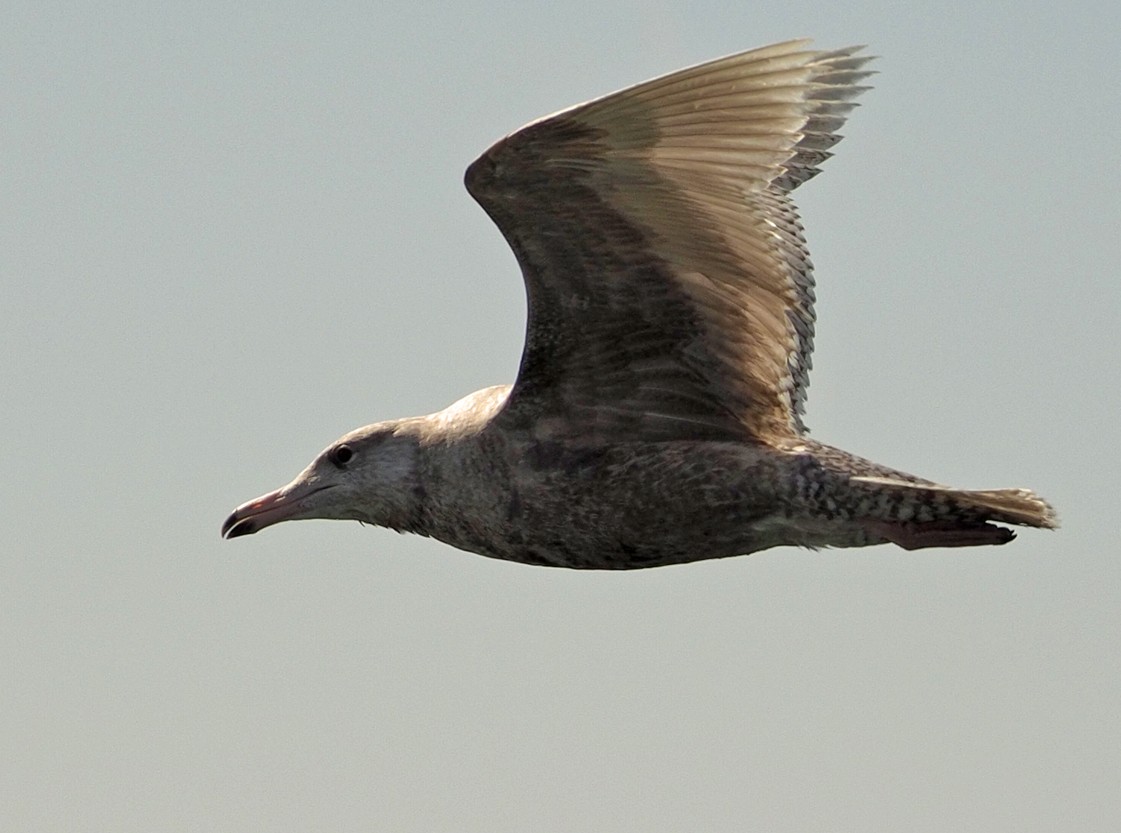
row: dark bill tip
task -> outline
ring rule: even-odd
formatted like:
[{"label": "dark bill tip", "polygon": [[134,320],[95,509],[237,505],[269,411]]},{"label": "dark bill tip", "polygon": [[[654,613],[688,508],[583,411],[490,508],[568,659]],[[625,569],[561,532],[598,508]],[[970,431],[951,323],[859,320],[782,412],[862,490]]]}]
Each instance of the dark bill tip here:
[{"label": "dark bill tip", "polygon": [[253,534],[258,528],[251,518],[241,518],[236,510],[225,520],[222,526],[221,533],[223,538],[228,539]]}]

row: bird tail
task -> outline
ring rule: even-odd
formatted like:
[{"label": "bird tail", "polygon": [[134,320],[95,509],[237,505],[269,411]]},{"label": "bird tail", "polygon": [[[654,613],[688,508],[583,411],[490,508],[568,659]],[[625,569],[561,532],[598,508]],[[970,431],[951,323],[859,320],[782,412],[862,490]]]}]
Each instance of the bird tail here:
[{"label": "bird tail", "polygon": [[1059,527],[1059,520],[1053,507],[1045,500],[1030,490],[1014,488],[1012,489],[978,490],[950,490],[959,504],[977,509],[988,514],[988,520],[1038,528],[1054,529]]},{"label": "bird tail", "polygon": [[1059,528],[1059,520],[1054,509],[1047,501],[1028,489],[963,490],[929,483],[915,483],[880,477],[857,476],[850,479],[856,484],[868,484],[882,491],[886,486],[897,495],[908,494],[911,498],[907,503],[931,509],[932,517],[925,518],[920,515],[911,518],[869,521],[864,523],[868,531],[908,549],[936,546],[968,546],[1005,543],[1015,537],[1013,531],[993,525],[999,523],[1047,529]]}]

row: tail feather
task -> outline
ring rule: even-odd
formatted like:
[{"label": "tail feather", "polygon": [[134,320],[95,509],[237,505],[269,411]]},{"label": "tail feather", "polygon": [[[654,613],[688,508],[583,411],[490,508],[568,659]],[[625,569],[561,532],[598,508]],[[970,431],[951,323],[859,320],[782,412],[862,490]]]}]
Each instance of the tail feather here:
[{"label": "tail feather", "polygon": [[889,478],[856,476],[851,481],[911,492],[917,500],[934,505],[949,505],[973,515],[976,520],[987,521],[1039,528],[1054,529],[1059,527],[1058,517],[1053,507],[1045,500],[1030,490],[1017,488],[982,490],[962,490],[935,484],[906,482]]},{"label": "tail feather", "polygon": [[1058,528],[1059,520],[1053,507],[1046,501],[1028,489],[997,489],[995,490],[963,490],[957,492],[957,499],[962,505],[975,507],[990,513],[990,520],[1032,527],[1052,529]]}]

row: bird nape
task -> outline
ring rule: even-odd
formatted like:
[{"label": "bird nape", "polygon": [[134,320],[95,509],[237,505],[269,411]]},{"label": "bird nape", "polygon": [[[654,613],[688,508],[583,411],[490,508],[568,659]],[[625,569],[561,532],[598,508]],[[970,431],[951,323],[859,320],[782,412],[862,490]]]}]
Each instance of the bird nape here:
[{"label": "bird nape", "polygon": [[529,298],[527,334],[516,382],[475,392],[438,413],[372,424],[334,442],[288,485],[236,508],[221,529],[226,538],[250,534],[280,521],[311,518],[350,519],[432,537],[469,552],[531,564],[590,569],[632,569],[745,554],[776,546],[847,547],[894,543],[906,549],[1004,544],[1015,536],[1005,525],[1056,528],[1052,506],[1027,489],[963,490],[942,486],[811,440],[802,421],[814,331],[812,267],[791,192],[820,171],[870,73],[859,47],[817,52],[804,40],[776,44],[685,69],[561,111],[524,127],[493,145],[467,169],[466,188],[499,227],[518,259]]}]

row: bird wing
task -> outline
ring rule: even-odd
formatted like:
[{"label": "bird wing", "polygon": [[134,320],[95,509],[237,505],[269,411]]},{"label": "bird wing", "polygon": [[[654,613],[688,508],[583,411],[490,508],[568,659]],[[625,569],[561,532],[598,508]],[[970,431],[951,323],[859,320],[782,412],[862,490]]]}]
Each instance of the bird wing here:
[{"label": "bird wing", "polygon": [[817,173],[868,74],[858,47],[829,52],[813,51],[805,40],[772,45],[689,68],[574,107],[532,123],[496,143],[467,169],[466,187],[502,231],[521,265],[528,298],[527,336],[517,379],[500,419],[532,429],[538,436],[657,440],[690,437],[774,439],[800,433],[814,327],[812,268],[790,191]]}]

